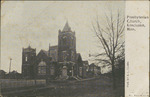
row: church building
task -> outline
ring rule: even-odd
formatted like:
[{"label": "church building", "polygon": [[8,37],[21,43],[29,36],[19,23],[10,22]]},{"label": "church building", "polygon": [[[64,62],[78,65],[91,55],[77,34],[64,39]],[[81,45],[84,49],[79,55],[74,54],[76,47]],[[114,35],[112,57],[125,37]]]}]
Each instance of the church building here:
[{"label": "church building", "polygon": [[77,53],[76,50],[76,39],[75,32],[71,30],[71,28],[68,23],[67,21],[62,31],[60,29],[58,32],[58,45],[54,46],[50,46],[49,44],[49,50],[41,50],[36,56],[36,49],[31,48],[30,46],[27,48],[23,48],[22,57],[22,74],[24,78],[35,78],[46,79],[44,78],[53,79],[67,79],[70,77],[84,77],[85,74],[83,74],[85,71],[84,67],[80,53]]}]

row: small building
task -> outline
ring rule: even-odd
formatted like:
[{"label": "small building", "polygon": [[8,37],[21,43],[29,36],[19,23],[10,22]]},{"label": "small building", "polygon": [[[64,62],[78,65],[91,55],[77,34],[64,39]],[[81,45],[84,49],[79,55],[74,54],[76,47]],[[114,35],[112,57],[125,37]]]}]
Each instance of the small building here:
[{"label": "small building", "polygon": [[89,69],[89,65],[88,61],[83,61],[83,65],[86,67],[86,71],[87,73]]},{"label": "small building", "polygon": [[5,78],[10,79],[21,79],[22,77],[22,75],[16,71],[14,69],[13,71],[8,73],[9,74],[6,74]]},{"label": "small building", "polygon": [[4,70],[0,70],[0,79],[4,79],[6,75],[6,72]]},{"label": "small building", "polygon": [[86,78],[87,77],[87,73],[89,68],[89,64],[88,61],[83,61],[83,77]]},{"label": "small building", "polygon": [[98,65],[97,67],[93,62],[90,66],[89,64],[89,71],[93,73],[95,75],[99,75],[101,73],[101,69]]}]

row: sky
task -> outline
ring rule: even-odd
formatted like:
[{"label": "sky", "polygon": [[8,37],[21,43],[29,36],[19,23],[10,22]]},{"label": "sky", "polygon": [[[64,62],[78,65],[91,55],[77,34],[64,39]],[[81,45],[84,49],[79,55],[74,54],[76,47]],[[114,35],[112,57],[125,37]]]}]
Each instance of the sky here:
[{"label": "sky", "polygon": [[74,30],[76,34],[76,46],[77,52],[81,54],[83,60],[89,60],[89,53],[93,54],[99,52],[101,49],[98,47],[96,35],[92,31],[92,24],[98,15],[101,24],[105,24],[105,14],[109,14],[109,13],[111,9],[114,14],[118,9],[124,12],[125,8],[125,2],[123,1],[6,1],[2,3],[1,8],[1,69],[5,70],[7,73],[9,70],[10,58],[12,58],[12,65],[11,70],[15,70],[19,72],[21,72],[22,60],[22,48],[25,48],[29,46],[29,43],[32,48],[36,48],[36,52],[38,55],[38,53],[41,49],[48,50],[49,44],[49,42],[51,46],[59,44],[58,43],[58,29],[62,30],[66,22],[67,20],[71,28],[73,32]]}]

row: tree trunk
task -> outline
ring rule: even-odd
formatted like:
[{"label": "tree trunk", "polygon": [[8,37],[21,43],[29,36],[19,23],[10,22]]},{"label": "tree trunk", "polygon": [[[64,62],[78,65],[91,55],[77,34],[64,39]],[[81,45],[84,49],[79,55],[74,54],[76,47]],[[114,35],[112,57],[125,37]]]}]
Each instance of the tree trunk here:
[{"label": "tree trunk", "polygon": [[116,89],[116,82],[115,75],[115,71],[114,60],[112,62],[112,71],[113,83],[113,89]]}]

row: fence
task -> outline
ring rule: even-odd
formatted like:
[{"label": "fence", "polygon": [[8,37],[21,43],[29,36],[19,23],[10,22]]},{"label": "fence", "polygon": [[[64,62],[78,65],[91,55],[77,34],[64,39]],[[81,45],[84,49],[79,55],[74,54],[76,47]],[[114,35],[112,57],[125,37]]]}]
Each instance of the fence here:
[{"label": "fence", "polygon": [[[21,87],[34,86],[35,84],[35,80],[23,80],[9,79],[0,79],[0,87],[3,88],[16,88]],[[46,80],[36,80],[36,85],[45,85],[46,84]]]}]

